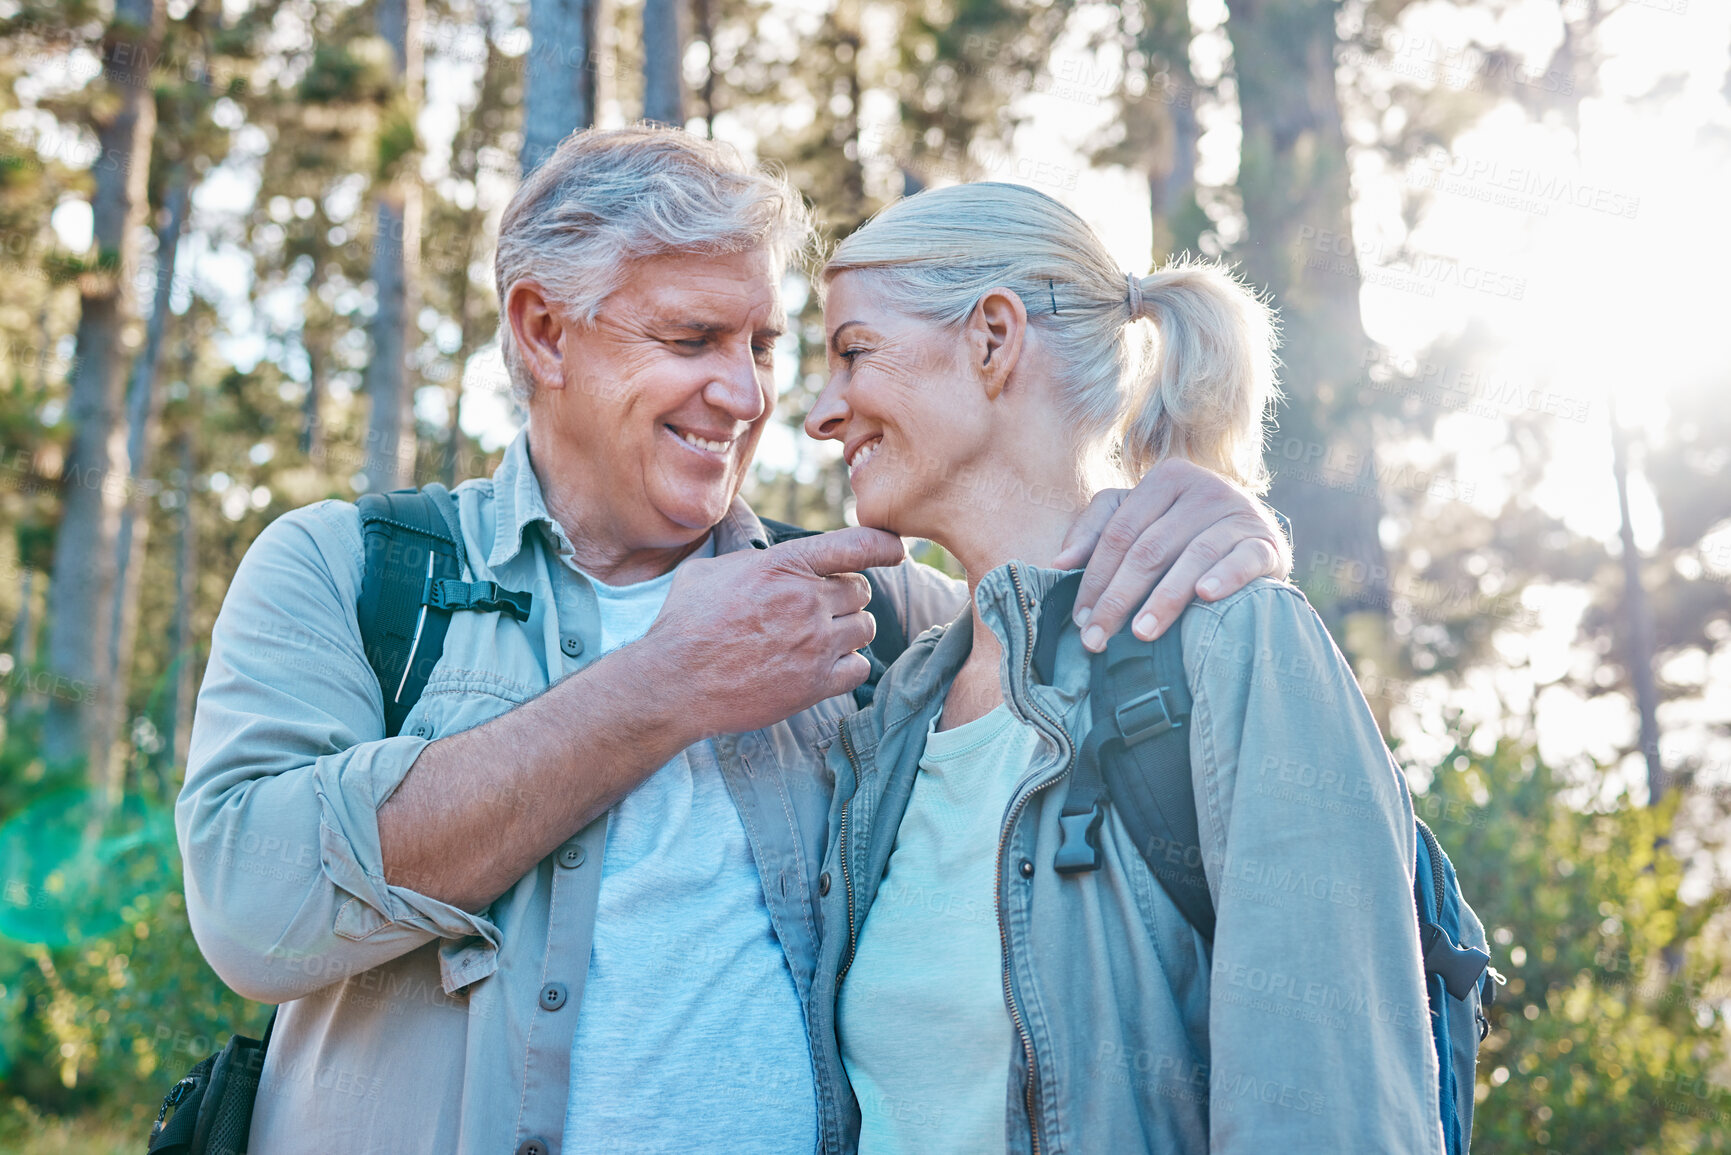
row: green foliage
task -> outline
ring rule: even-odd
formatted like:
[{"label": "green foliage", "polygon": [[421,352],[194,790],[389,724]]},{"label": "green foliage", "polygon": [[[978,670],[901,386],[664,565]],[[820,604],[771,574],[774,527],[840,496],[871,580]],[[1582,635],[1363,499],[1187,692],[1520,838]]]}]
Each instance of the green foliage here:
[{"label": "green foliage", "polygon": [[1474,1155],[1596,1151],[1672,1155],[1731,1148],[1731,1093],[1715,1078],[1724,1053],[1725,997],[1731,990],[1717,918],[1726,901],[1722,894],[1691,906],[1678,897],[1685,869],[1666,844],[1673,807],[1641,808],[1623,794],[1606,810],[1582,810],[1566,801],[1580,784],[1563,778],[1525,743],[1504,740],[1487,757],[1470,752],[1468,735],[1461,734],[1426,793],[1414,798],[1456,866],[1462,891],[1487,926],[1495,966],[1508,977],[1489,1015],[1493,1027],[1481,1050]]},{"label": "green foliage", "polygon": [[171,1082],[237,1030],[257,1033],[268,1013],[227,990],[203,961],[188,926],[171,815],[166,804],[135,798],[101,817],[93,811],[94,798],[79,789],[79,768],[48,771],[34,752],[35,729],[28,722],[8,728],[0,763],[0,1103],[22,1102],[59,1114],[97,1107],[126,1118],[138,1136]]}]

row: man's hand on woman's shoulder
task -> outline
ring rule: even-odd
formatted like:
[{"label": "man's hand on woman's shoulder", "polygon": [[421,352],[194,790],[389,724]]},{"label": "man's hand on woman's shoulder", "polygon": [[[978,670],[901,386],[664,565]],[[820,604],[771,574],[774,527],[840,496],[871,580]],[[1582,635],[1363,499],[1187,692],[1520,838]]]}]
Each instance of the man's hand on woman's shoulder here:
[{"label": "man's hand on woman's shoulder", "polygon": [[1169,459],[1152,468],[1134,489],[1108,489],[1097,495],[1072,528],[1054,564],[1060,568],[1088,565],[1074,607],[1085,645],[1097,651],[1135,612],[1134,633],[1146,641],[1160,635],[1196,596],[1211,602],[1230,595],[1265,574],[1283,581],[1292,571],[1291,545],[1266,505],[1208,469],[1181,459]]}]

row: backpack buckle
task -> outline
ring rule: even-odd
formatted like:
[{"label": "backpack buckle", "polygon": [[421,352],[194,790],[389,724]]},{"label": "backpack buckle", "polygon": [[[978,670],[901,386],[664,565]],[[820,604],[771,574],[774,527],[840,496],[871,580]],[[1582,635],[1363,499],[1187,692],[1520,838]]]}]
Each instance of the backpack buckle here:
[{"label": "backpack buckle", "polygon": [[1162,734],[1181,725],[1181,721],[1173,718],[1164,696],[1167,687],[1159,687],[1119,705],[1114,713],[1124,743],[1128,746]]},{"label": "backpack buckle", "polygon": [[1441,927],[1433,923],[1426,923],[1421,930],[1421,946],[1426,973],[1440,975],[1450,995],[1458,999],[1465,999],[1489,965],[1490,957],[1486,952],[1474,948],[1455,945]]},{"label": "backpack buckle", "polygon": [[1098,834],[1104,815],[1103,807],[1096,801],[1089,811],[1078,814],[1059,814],[1061,842],[1054,860],[1054,869],[1061,874],[1072,874],[1098,870],[1102,865]]},{"label": "backpack buckle", "polygon": [[520,621],[528,620],[532,601],[532,593],[503,589],[493,580],[469,583],[454,579],[431,580],[424,601],[431,608],[453,611],[504,612]]}]

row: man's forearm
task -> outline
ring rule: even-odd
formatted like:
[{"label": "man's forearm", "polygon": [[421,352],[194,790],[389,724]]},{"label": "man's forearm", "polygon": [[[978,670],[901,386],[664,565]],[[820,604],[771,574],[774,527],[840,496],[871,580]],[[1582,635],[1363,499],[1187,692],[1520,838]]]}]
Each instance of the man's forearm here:
[{"label": "man's forearm", "polygon": [[377,813],[386,881],[472,911],[483,909],[550,853],[702,734],[693,724],[697,713],[669,690],[680,683],[654,643],[647,640],[617,651],[512,711],[474,728],[430,743]]}]

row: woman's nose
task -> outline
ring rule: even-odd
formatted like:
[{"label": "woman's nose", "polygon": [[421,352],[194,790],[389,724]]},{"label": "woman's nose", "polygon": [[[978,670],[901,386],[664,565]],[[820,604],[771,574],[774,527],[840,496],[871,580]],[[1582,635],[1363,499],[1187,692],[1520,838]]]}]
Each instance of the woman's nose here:
[{"label": "woman's nose", "polygon": [[815,440],[840,439],[849,411],[845,399],[845,390],[832,378],[824,387],[805,420],[805,431]]}]

